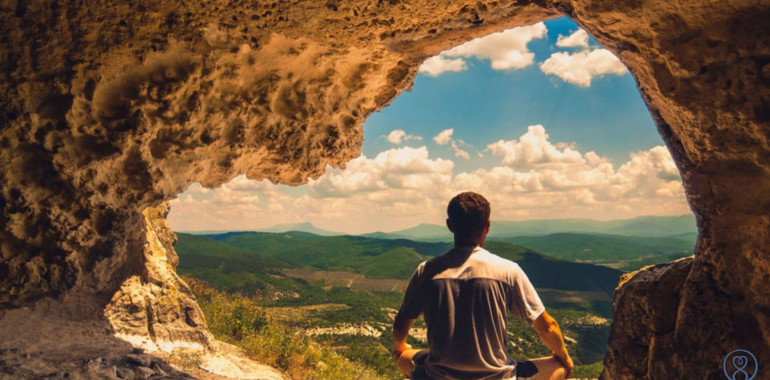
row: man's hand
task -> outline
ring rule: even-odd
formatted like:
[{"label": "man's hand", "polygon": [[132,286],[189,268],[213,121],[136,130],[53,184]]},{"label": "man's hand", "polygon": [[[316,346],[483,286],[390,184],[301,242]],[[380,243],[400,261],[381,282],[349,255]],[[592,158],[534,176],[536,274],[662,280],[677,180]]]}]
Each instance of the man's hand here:
[{"label": "man's hand", "polygon": [[558,361],[564,366],[566,371],[565,378],[569,378],[572,372],[574,367],[574,363],[569,355],[566,350],[560,353],[553,352],[553,357]]}]

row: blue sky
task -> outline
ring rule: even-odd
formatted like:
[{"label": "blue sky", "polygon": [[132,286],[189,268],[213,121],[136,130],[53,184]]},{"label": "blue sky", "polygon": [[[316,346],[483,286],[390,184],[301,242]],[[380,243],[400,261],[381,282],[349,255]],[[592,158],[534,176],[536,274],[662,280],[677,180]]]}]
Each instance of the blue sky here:
[{"label": "blue sky", "polygon": [[[387,135],[396,125],[412,135],[433,136],[447,128],[453,128],[455,137],[481,149],[489,143],[501,139],[516,138],[526,131],[528,125],[541,124],[545,126],[553,141],[575,142],[579,150],[593,151],[609,158],[616,164],[621,164],[628,160],[629,152],[644,150],[663,143],[647,108],[642,100],[630,72],[623,75],[607,75],[593,80],[590,87],[575,86],[552,75],[546,75],[535,64],[519,70],[493,70],[487,61],[472,58],[467,60],[469,69],[462,72],[449,72],[436,77],[419,75],[411,92],[404,92],[385,109],[369,116],[365,124],[363,153],[372,156],[390,147],[387,141],[380,136]],[[575,52],[576,48],[560,48],[555,46],[559,35],[566,36],[576,31],[579,27],[567,17],[546,21],[547,38],[535,39],[527,45],[538,63],[543,62],[555,51]],[[599,46],[592,38],[588,41],[591,46]],[[420,142],[412,141],[408,145],[417,146]],[[441,151],[435,151],[437,156],[442,157]],[[473,166],[484,164],[474,161]]]},{"label": "blue sky", "polygon": [[328,230],[355,233],[396,230],[422,223],[443,223],[445,203],[458,191],[473,190],[486,195],[493,204],[493,219],[508,220],[567,218],[622,219],[645,215],[677,215],[689,212],[677,171],[636,88],[633,78],[619,61],[566,17],[510,30],[471,41],[424,61],[411,92],[404,92],[386,108],[369,116],[365,123],[362,156],[349,162],[345,170],[328,168],[326,175],[297,188],[237,178],[217,189],[205,189],[196,183],[173,201],[169,221],[176,231],[261,229],[278,224],[309,222]]}]

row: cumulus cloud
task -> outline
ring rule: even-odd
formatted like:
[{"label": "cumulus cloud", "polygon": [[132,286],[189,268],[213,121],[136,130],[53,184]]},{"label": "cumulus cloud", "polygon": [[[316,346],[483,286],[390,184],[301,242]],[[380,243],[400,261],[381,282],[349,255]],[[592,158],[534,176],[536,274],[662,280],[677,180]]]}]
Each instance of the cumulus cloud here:
[{"label": "cumulus cloud", "polygon": [[548,28],[541,22],[533,25],[513,28],[473,40],[451,49],[445,53],[446,56],[457,57],[474,57],[478,59],[489,59],[494,70],[503,70],[520,69],[532,65],[535,54],[529,51],[527,44],[533,40],[546,37]]},{"label": "cumulus cloud", "polygon": [[466,62],[460,58],[456,58],[452,59],[440,54],[429,58],[424,61],[419,68],[419,72],[432,77],[435,77],[447,72],[460,72],[466,70],[467,68]]},{"label": "cumulus cloud", "polygon": [[547,27],[541,22],[533,25],[514,28],[475,39],[453,48],[433,57],[426,59],[420,67],[418,72],[435,77],[447,72],[459,72],[467,69],[467,63],[463,58],[474,58],[482,60],[490,60],[491,67],[496,70],[510,70],[521,69],[533,64],[535,55],[528,49],[527,44],[535,39],[547,37]]},{"label": "cumulus cloud", "polygon": [[443,130],[437,135],[433,137],[433,141],[437,144],[440,145],[444,145],[452,141],[453,129],[452,128]]},{"label": "cumulus cloud", "polygon": [[587,33],[583,29],[579,29],[574,32],[568,36],[559,35],[557,41],[556,46],[560,47],[569,48],[588,48],[589,44],[589,38]]},{"label": "cumulus cloud", "polygon": [[423,137],[406,134],[406,132],[399,129],[397,129],[390,132],[386,138],[389,142],[393,144],[398,145],[405,141],[412,140],[421,141]]},{"label": "cumulus cloud", "polygon": [[[617,167],[606,158],[592,151],[585,152],[569,142],[553,142],[543,125],[534,125],[516,139],[498,141],[487,145],[487,152],[498,161],[478,170],[456,172],[453,160],[431,157],[427,147],[402,147],[386,150],[373,157],[361,156],[347,163],[346,169],[328,168],[324,175],[302,187],[294,188],[238,177],[216,189],[204,189],[195,184],[173,201],[169,219],[176,230],[257,229],[278,224],[308,222],[327,230],[358,233],[405,228],[421,223],[442,223],[447,200],[460,191],[479,191],[493,202],[493,220],[509,220],[533,218],[625,218],[643,215],[667,215],[689,213],[678,171],[667,149],[660,146],[630,154],[628,161]],[[444,144],[462,150],[464,143],[445,132]]]},{"label": "cumulus cloud", "polygon": [[628,162],[615,169],[609,160],[591,151],[582,153],[572,144],[551,142],[543,126],[535,125],[529,127],[526,133],[515,140],[494,142],[486,148],[495,156],[501,157],[500,166],[456,175],[452,184],[455,191],[473,190],[492,194],[502,213],[512,218],[539,215],[585,217],[592,215],[605,218],[609,216],[624,217],[649,214],[666,215],[673,213],[683,214],[689,212],[678,171],[667,149],[660,145],[645,151],[632,153]]},{"label": "cumulus cloud", "polygon": [[380,153],[372,159],[362,156],[349,162],[344,170],[329,168],[325,174],[317,180],[311,180],[308,185],[311,194],[318,196],[326,196],[345,197],[355,193],[368,193],[386,190],[404,189],[419,190],[433,190],[436,184],[448,184],[451,177],[452,169],[454,165],[453,161],[442,159],[430,159],[427,148],[423,146],[418,148],[406,147],[388,150]]},{"label": "cumulus cloud", "polygon": [[533,125],[528,127],[528,131],[517,140],[505,141],[501,140],[487,146],[487,149],[495,155],[503,156],[502,164],[509,165],[521,165],[526,166],[570,163],[581,162],[583,159],[582,155],[568,144],[560,144],[554,145],[549,140],[549,136],[542,125]]},{"label": "cumulus cloud", "polygon": [[443,130],[437,135],[433,137],[434,142],[439,145],[445,145],[450,144],[451,149],[454,153],[455,157],[460,157],[467,160],[471,158],[470,152],[460,147],[466,145],[463,140],[456,140],[452,138],[453,132],[453,128]]},{"label": "cumulus cloud", "polygon": [[457,142],[453,140],[452,142],[451,140],[451,146],[453,150],[456,157],[461,157],[467,160],[471,158],[469,152],[460,148]]},{"label": "cumulus cloud", "polygon": [[543,22],[537,24],[510,29],[473,40],[453,48],[446,52],[447,57],[474,57],[480,59],[489,59],[494,70],[504,70],[521,69],[531,65],[536,55],[527,49],[527,44],[534,39],[546,37],[548,30]]},{"label": "cumulus cloud", "polygon": [[603,76],[608,74],[621,75],[625,74],[627,70],[620,60],[607,50],[603,49],[597,49],[593,50],[586,50],[573,53],[561,52],[557,52],[551,55],[546,61],[542,62],[539,66],[543,73],[555,75],[565,81],[583,87],[590,87],[593,78]]}]

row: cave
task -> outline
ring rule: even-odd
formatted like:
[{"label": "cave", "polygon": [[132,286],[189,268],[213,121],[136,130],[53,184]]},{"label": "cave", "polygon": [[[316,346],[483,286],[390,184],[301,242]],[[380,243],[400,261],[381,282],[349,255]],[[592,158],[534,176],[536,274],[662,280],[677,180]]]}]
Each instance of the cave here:
[{"label": "cave", "polygon": [[294,186],[321,175],[328,164],[339,168],[360,153],[363,120],[411,87],[421,61],[453,46],[487,34],[556,17],[569,16],[628,67],[680,171],[689,203],[697,219],[699,235],[694,258],[644,270],[621,280],[613,305],[613,325],[603,379],[722,378],[721,360],[734,349],[748,349],[762,364],[770,361],[770,167],[770,4],[759,2],[559,1],[536,2],[495,0],[438,2],[401,0],[301,2],[181,1],[140,1],[122,4],[11,0],[0,3],[0,87],[0,164],[0,351],[6,370],[44,363],[56,374],[56,357],[35,343],[34,334],[60,340],[48,323],[116,335],[114,345],[129,353],[133,344],[164,351],[180,345],[215,350],[216,345],[187,286],[175,274],[174,236],[164,219],[168,201],[194,182],[213,188],[240,174]]}]

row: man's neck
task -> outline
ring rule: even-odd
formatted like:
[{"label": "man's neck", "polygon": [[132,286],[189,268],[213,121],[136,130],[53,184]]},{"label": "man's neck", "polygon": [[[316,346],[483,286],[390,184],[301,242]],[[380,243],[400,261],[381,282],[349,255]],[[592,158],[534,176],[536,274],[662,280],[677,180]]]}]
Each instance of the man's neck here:
[{"label": "man's neck", "polygon": [[454,241],[454,245],[456,248],[469,247],[483,247],[484,245],[484,241],[485,239],[483,237],[474,239],[462,239],[455,236]]}]

